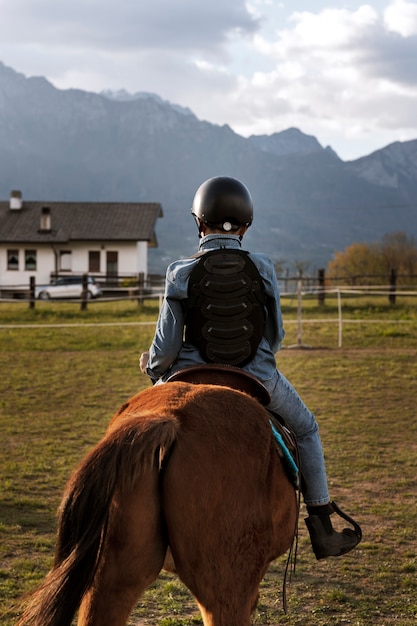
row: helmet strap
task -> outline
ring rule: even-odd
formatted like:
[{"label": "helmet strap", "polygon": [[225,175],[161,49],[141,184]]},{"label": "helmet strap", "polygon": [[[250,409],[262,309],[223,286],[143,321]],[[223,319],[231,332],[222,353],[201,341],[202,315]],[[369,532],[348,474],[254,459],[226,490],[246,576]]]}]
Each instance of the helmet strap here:
[{"label": "helmet strap", "polygon": [[198,217],[193,214],[193,216],[195,220],[198,231],[198,237],[199,239],[203,237],[202,236],[203,223]]}]

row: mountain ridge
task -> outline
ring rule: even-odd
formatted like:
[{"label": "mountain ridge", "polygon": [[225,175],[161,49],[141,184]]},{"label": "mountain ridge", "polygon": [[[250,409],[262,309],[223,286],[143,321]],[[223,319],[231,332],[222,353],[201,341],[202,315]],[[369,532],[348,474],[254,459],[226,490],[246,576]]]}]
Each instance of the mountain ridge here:
[{"label": "mountain ridge", "polygon": [[315,267],[327,264],[335,252],[356,241],[375,241],[388,232],[403,230],[417,236],[417,141],[397,142],[354,161],[342,161],[330,146],[322,147],[316,138],[294,128],[275,133],[243,138],[226,125],[220,126],[198,119],[191,110],[169,103],[155,94],[139,93],[117,97],[74,89],[58,90],[43,77],[27,77],[0,63],[0,197],[6,199],[12,189],[21,189],[25,198],[35,200],[58,200],[161,202],[165,217],[157,223],[158,250],[150,250],[150,271],[163,271],[168,262],[195,252],[197,245],[197,232],[190,214],[193,193],[204,179],[217,175],[233,175],[246,183],[254,198],[255,220],[245,239],[248,247],[266,252],[274,259],[289,263],[302,260]]}]

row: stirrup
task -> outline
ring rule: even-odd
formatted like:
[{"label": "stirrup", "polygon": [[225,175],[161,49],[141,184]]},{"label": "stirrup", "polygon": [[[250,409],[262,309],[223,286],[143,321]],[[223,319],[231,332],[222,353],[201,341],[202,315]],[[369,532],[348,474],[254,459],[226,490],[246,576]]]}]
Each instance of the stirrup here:
[{"label": "stirrup", "polygon": [[354,527],[353,531],[358,539],[358,544],[362,538],[362,532],[361,528],[357,522],[352,518],[341,510],[333,500],[329,505],[332,513],[334,512],[338,514],[342,518],[344,519]]}]

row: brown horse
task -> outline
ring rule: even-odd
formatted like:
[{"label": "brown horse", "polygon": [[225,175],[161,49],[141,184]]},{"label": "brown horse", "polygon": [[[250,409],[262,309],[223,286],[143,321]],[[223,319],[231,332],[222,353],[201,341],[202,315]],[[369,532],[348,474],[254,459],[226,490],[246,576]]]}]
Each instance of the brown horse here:
[{"label": "brown horse", "polygon": [[59,511],[59,525],[54,565],[41,586],[33,595],[19,622],[20,626],[69,626],[78,611],[78,626],[124,626],[139,596],[159,575],[170,549],[178,576],[196,598],[205,626],[248,626],[257,602],[260,583],[270,563],[290,547],[297,523],[297,498],[275,446],[267,412],[259,402],[245,393],[223,386],[172,382],[147,389],[122,406],[112,420],[105,436],[80,464],[67,484]]}]

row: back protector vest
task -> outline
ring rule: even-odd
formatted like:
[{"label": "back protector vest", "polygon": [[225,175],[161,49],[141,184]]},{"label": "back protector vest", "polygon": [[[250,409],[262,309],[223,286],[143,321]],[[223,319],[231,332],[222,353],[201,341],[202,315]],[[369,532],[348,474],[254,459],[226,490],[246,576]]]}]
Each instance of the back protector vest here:
[{"label": "back protector vest", "polygon": [[227,248],[220,248],[203,253],[191,272],[188,287],[188,298],[185,302],[185,339],[197,347],[205,362],[242,366],[248,363],[254,356],[264,333],[266,295],[262,279],[258,270],[246,251]]}]

